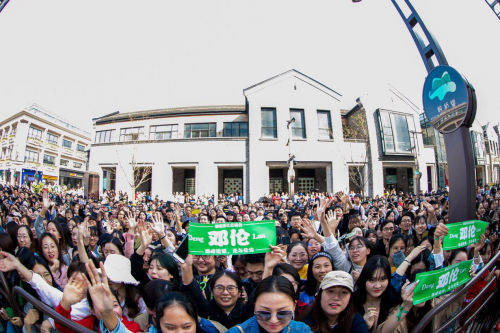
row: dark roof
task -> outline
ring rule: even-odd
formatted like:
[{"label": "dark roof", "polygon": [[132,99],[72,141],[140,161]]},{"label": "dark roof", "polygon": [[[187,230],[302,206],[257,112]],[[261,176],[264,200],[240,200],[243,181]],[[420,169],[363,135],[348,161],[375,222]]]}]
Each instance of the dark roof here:
[{"label": "dark roof", "polygon": [[[308,76],[294,69],[285,72],[277,75],[275,76],[253,85],[243,90],[244,92],[257,86],[263,84],[276,78],[287,74],[291,72],[294,72],[299,74],[311,80],[321,86],[340,96],[342,96],[342,95],[325,85],[316,80],[315,80]],[[332,97],[336,98],[333,96],[332,96]]]},{"label": "dark roof", "polygon": [[203,106],[183,107],[148,110],[123,113],[118,112],[112,113],[96,119],[96,124],[103,124],[113,122],[117,122],[165,117],[174,116],[204,115],[227,114],[241,114],[246,113],[246,109],[245,105],[219,105],[215,106]]}]

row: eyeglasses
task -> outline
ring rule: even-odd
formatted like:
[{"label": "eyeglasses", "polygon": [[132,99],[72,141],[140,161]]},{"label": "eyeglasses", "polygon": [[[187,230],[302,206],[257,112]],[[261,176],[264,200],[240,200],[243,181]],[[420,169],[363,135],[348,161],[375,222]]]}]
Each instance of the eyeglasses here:
[{"label": "eyeglasses", "polygon": [[392,231],[390,232],[394,231],[394,228],[393,227],[391,228],[383,228],[383,231]]},{"label": "eyeglasses", "polygon": [[237,286],[231,285],[230,285],[226,287],[221,285],[216,285],[218,286],[214,286],[214,292],[222,294],[226,289],[228,292],[229,293],[233,293],[237,291]]},{"label": "eyeglasses", "polygon": [[401,220],[402,223],[411,223],[411,220],[409,219],[404,219],[406,220]]},{"label": "eyeglasses", "polygon": [[273,317],[271,316],[275,315],[278,321],[282,322],[291,320],[293,316],[293,312],[291,311],[279,311],[275,314],[272,313],[268,311],[255,311],[254,314],[256,315],[258,320],[264,321],[268,321]]},{"label": "eyeglasses", "polygon": [[364,249],[364,245],[358,244],[360,245],[358,245],[354,247],[351,246],[349,247],[348,248],[349,251],[353,251],[355,250],[360,251],[363,247]]},{"label": "eyeglasses", "polygon": [[193,255],[193,259],[195,260],[204,259],[202,260],[206,261],[210,260],[211,256],[209,255]]}]

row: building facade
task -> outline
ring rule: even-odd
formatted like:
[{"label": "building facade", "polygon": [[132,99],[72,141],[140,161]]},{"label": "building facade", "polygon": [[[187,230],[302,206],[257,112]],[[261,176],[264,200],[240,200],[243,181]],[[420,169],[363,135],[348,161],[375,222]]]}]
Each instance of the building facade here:
[{"label": "building facade", "polygon": [[57,184],[73,188],[82,187],[87,160],[91,134],[81,129],[38,105],[34,104],[0,122],[0,142],[1,146],[0,157],[0,182],[21,185],[28,185],[33,182],[40,181],[46,184]]},{"label": "building facade", "polygon": [[[209,196],[221,193],[242,193],[246,201],[254,201],[274,192],[288,192],[289,181],[293,181],[295,192],[325,191],[330,193],[353,190],[371,196],[384,193],[384,189],[409,192],[437,190],[438,186],[436,159],[433,146],[424,145],[417,109],[399,94],[389,89],[359,98],[351,110],[340,110],[341,95],[334,90],[295,70],[291,70],[242,90],[246,102],[241,105],[186,107],[121,113],[117,112],[94,119],[94,141],[92,145],[89,169],[99,174],[99,191],[112,190],[127,192],[149,191],[163,199],[172,198],[174,193],[191,193]],[[293,160],[294,177],[288,177],[290,156]]]}]

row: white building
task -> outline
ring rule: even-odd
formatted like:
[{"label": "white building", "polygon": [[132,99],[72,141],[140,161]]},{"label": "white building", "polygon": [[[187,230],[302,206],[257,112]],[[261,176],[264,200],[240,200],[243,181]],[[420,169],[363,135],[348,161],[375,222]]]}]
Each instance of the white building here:
[{"label": "white building", "polygon": [[91,134],[81,129],[60,117],[35,104],[17,113],[0,122],[1,149],[0,154],[0,182],[21,185],[35,181],[35,178],[47,184],[56,184],[65,185],[71,188],[82,186],[90,141]]},{"label": "white building", "polygon": [[[88,169],[99,173],[99,190],[110,189],[126,192],[130,195],[135,187],[139,191],[149,191],[163,199],[170,199],[175,192],[186,192],[201,195],[241,192],[247,200],[255,201],[270,193],[288,191],[288,168],[289,152],[295,156],[295,192],[302,192],[315,190],[331,192],[348,191],[355,186],[369,195],[382,194],[385,185],[397,185],[398,189],[416,191],[410,180],[415,171],[415,155],[422,171],[419,188],[427,191],[427,171],[435,172],[434,150],[423,146],[417,113],[405,103],[397,103],[398,98],[388,90],[383,92],[387,98],[361,98],[352,110],[342,113],[340,109],[340,93],[295,70],[291,70],[243,90],[246,104],[231,106],[184,107],[124,113],[116,112],[93,120],[95,135]],[[387,111],[397,125],[393,145],[393,153],[389,150],[388,132],[384,132],[385,141],[381,142],[376,115]],[[351,116],[361,112],[367,114],[367,136],[343,138],[349,128]],[[287,146],[289,135],[286,122],[292,118],[296,119],[291,128],[291,147]],[[396,183],[387,183],[385,175],[393,175],[391,168],[396,169]],[[431,186],[435,184],[435,176],[430,174]],[[399,126],[402,119],[407,126]],[[393,103],[387,103],[392,94]]]}]

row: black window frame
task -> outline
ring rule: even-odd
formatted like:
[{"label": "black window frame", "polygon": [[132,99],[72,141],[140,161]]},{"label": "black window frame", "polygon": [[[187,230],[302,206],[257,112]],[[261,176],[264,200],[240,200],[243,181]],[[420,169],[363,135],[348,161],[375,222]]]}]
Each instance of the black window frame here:
[{"label": "black window frame", "polygon": [[[69,140],[65,139],[63,139],[62,143],[62,147],[66,148],[71,149],[72,147],[73,142]],[[65,143],[69,142],[69,146]]]},{"label": "black window frame", "polygon": [[[161,125],[156,125],[150,126],[149,137],[150,140],[174,139],[178,137],[178,124],[165,124]],[[157,131],[157,128],[166,127],[166,126],[170,126],[170,131],[166,130]],[[166,133],[170,133],[170,137],[164,137]],[[161,133],[161,137],[157,137],[160,135]]]},{"label": "black window frame", "polygon": [[[51,155],[48,155],[44,154],[43,160],[43,164],[54,165],[55,165],[55,161],[56,157]],[[51,158],[46,158],[49,157]]]},{"label": "black window frame", "polygon": [[[47,142],[53,144],[57,145],[58,143],[59,136],[56,135],[51,133],[47,133]],[[55,138],[55,140],[53,139],[51,138]]]},{"label": "black window frame", "polygon": [[[143,134],[144,126],[134,126],[136,127],[121,128],[120,131],[119,141],[122,142],[136,141],[141,139],[141,137]],[[137,131],[132,131],[134,132],[127,133],[128,130],[136,130],[137,128]],[[136,138],[134,138],[134,134],[138,134]],[[128,136],[130,136],[130,139],[128,139]]]},{"label": "black window frame", "polygon": [[[223,137],[248,137],[248,122],[224,122],[223,125]],[[246,134],[242,135],[242,131],[242,127],[246,127],[243,131],[246,131]],[[236,136],[232,134],[236,132]]]},{"label": "black window frame", "polygon": [[[37,128],[30,126],[28,132],[28,137],[32,137],[34,138],[41,139],[43,134],[43,131]],[[34,135],[34,133],[38,133],[39,131],[39,135]]]},{"label": "black window frame", "polygon": [[[327,110],[317,110],[318,128],[318,138],[321,140],[333,140],[333,135],[331,117],[331,111]],[[326,114],[328,118],[328,128],[324,128],[320,127],[320,115],[322,114]],[[322,131],[326,131],[328,135],[328,138],[327,138],[323,136]]]},{"label": "black window frame", "polygon": [[96,131],[94,142],[97,143],[107,143],[112,142],[113,130],[103,130],[101,131]]},{"label": "black window frame", "polygon": [[[216,128],[216,124],[215,122],[211,122],[209,123],[195,123],[185,124],[184,127],[184,138],[197,138],[216,137],[217,135]],[[193,127],[196,127],[203,126],[206,125],[209,127],[206,129],[197,129],[193,130]],[[193,132],[195,132],[199,134],[198,136],[193,136]],[[201,134],[205,132],[207,132],[207,136],[202,136]]]},{"label": "black window frame", "polygon": [[[304,109],[291,108],[290,111],[290,119],[295,118],[295,122],[294,122],[290,125],[292,126],[291,131],[292,140],[297,139],[307,139],[306,130],[305,118],[305,114]],[[292,113],[298,113],[301,121],[302,126],[299,126],[299,122],[297,120],[297,115],[293,115]],[[295,133],[301,132],[300,136]]]},{"label": "black window frame", "polygon": [[[276,108],[271,108],[267,107],[265,108],[261,108],[261,138],[266,139],[270,139],[277,138],[277,119]],[[264,114],[269,112],[270,114],[271,112],[273,125],[271,126],[264,126]],[[266,131],[272,131],[273,135],[268,135],[267,136]]]}]

